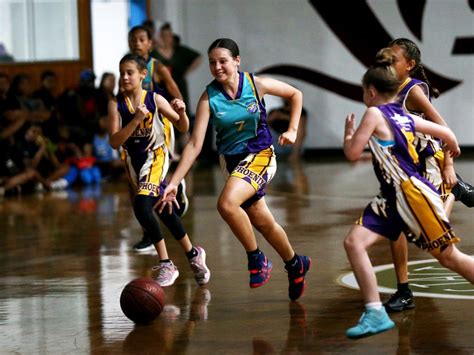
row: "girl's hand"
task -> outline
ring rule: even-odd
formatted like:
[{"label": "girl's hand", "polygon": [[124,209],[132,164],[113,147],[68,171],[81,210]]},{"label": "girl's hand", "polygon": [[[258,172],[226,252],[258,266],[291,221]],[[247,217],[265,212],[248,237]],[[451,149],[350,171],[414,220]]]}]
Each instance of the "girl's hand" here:
[{"label": "girl's hand", "polygon": [[345,122],[344,141],[347,140],[351,139],[355,131],[355,115],[356,114],[352,113],[348,115],[347,116]]},{"label": "girl's hand", "polygon": [[455,186],[457,182],[457,179],[454,168],[451,164],[450,166],[445,167],[442,172],[443,180],[445,184],[446,184],[448,188],[451,188]]},{"label": "girl's hand", "polygon": [[458,157],[461,153],[460,149],[457,143],[458,142],[454,142],[450,144],[446,143],[443,147],[443,150],[447,153],[453,158],[454,158]]},{"label": "girl's hand", "polygon": [[289,130],[280,135],[278,142],[279,144],[283,146],[284,145],[294,144],[296,140],[297,136],[297,131],[291,130]]},{"label": "girl's hand", "polygon": [[135,117],[139,119],[139,120],[143,120],[148,114],[149,112],[145,104],[141,105],[139,105],[136,110]]},{"label": "girl's hand", "polygon": [[165,188],[159,204],[160,207],[159,210],[160,215],[167,206],[169,212],[167,213],[172,214],[173,209],[173,205],[174,205],[178,208],[179,208],[179,204],[176,199],[177,192],[178,190],[177,186],[171,183]]},{"label": "girl's hand", "polygon": [[183,101],[179,99],[173,99],[170,103],[171,107],[180,115],[185,113],[186,106],[184,102],[185,101]]}]

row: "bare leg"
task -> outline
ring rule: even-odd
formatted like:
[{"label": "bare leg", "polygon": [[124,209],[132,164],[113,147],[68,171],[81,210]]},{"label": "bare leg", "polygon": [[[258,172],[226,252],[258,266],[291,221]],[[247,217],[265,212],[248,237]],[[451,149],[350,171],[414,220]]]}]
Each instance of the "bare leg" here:
[{"label": "bare leg", "polygon": [[385,239],[381,236],[359,225],[354,225],[344,240],[344,247],[349,260],[362,293],[365,304],[373,302],[380,302],[380,296],[377,289],[377,283],[376,276],[371,263],[368,253],[368,248],[378,241]]},{"label": "bare leg", "polygon": [[158,242],[159,243],[154,244],[156,250],[160,260],[165,260],[169,259],[165,242],[165,240],[163,239]]},{"label": "bare leg", "polygon": [[264,237],[278,253],[284,261],[289,261],[294,257],[295,253],[289,241],[286,233],[282,227],[276,222],[267,205],[263,197],[246,210],[252,224]]},{"label": "bare leg", "polygon": [[447,198],[444,204],[444,210],[445,210],[448,217],[451,215],[452,210],[455,200],[455,196],[451,193],[450,193]]},{"label": "bare leg", "polygon": [[451,244],[442,252],[436,256],[434,255],[442,265],[457,273],[466,279],[474,285],[474,259],[468,255],[463,253],[452,244]]},{"label": "bare leg", "polygon": [[406,239],[403,234],[395,241],[390,241],[391,252],[397,279],[397,283],[408,283],[408,244]]},{"label": "bare leg", "polygon": [[184,251],[187,253],[192,250],[193,245],[191,242],[189,237],[187,233],[183,238],[178,241]]},{"label": "bare leg", "polygon": [[39,175],[36,170],[32,169],[26,169],[25,171],[19,174],[15,175],[7,180],[3,187],[4,187],[5,191],[15,187],[23,184],[29,181],[33,180],[38,179]]},{"label": "bare leg", "polygon": [[238,178],[230,177],[227,181],[218,201],[218,210],[222,217],[227,223],[246,251],[252,251],[257,249],[257,243],[253,228],[248,215],[241,206],[242,203],[255,194],[254,188],[246,182]]}]

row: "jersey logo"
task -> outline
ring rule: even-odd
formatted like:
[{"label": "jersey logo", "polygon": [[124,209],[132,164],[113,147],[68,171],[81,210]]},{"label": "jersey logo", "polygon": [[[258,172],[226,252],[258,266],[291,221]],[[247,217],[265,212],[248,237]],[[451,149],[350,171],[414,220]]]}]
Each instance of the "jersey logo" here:
[{"label": "jersey logo", "polygon": [[257,112],[258,109],[257,104],[256,102],[251,102],[251,103],[247,105],[247,111],[251,113],[253,113]]},{"label": "jersey logo", "polygon": [[221,118],[225,116],[226,112],[216,112],[216,116],[219,118]]}]

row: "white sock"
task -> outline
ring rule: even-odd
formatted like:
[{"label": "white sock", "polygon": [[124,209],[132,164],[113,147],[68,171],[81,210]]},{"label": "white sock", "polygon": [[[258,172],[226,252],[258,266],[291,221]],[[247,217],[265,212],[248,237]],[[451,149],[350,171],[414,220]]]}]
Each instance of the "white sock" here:
[{"label": "white sock", "polygon": [[371,302],[366,304],[365,305],[366,309],[372,309],[381,310],[382,308],[382,302]]}]

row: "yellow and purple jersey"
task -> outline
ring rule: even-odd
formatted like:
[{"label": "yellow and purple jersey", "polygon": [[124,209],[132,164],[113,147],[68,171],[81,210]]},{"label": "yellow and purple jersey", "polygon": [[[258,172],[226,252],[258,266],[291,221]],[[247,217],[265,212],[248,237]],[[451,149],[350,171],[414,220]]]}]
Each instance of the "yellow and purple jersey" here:
[{"label": "yellow and purple jersey", "polygon": [[[133,158],[151,150],[155,150],[165,143],[165,137],[164,126],[161,115],[158,110],[154,97],[154,93],[142,89],[142,94],[140,104],[145,104],[149,112],[139,125],[133,132],[123,145],[129,155]],[[120,115],[121,123],[121,127],[125,127],[130,121],[132,121],[136,112],[132,105],[130,99],[122,94],[119,94],[117,98],[117,108]]]},{"label": "yellow and purple jersey", "polygon": [[[444,165],[444,152],[442,149],[442,142],[438,139],[426,134],[416,132],[415,137],[414,144],[419,155],[420,161],[420,170],[425,178],[433,184],[442,194],[444,199],[449,193],[450,189],[443,184],[442,172]],[[406,112],[417,115],[424,118],[424,114],[420,112],[409,110],[406,105],[410,91],[415,87],[419,87],[431,102],[428,85],[424,82],[420,80],[408,77],[400,87],[397,96],[397,102],[401,104]]]},{"label": "yellow and purple jersey", "polygon": [[413,119],[405,112],[399,103],[377,106],[389,124],[393,133],[393,141],[382,141],[373,136],[368,143],[373,155],[373,163],[376,176],[380,183],[380,194],[370,203],[357,223],[377,233],[392,239],[396,239],[400,233],[409,230],[413,242],[419,247],[432,253],[438,253],[449,243],[454,243],[460,240],[454,234],[444,209],[443,202],[437,189],[419,171],[419,157],[414,145],[415,129]]}]

